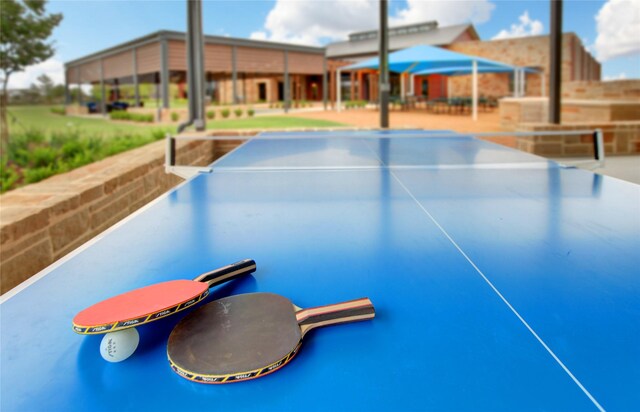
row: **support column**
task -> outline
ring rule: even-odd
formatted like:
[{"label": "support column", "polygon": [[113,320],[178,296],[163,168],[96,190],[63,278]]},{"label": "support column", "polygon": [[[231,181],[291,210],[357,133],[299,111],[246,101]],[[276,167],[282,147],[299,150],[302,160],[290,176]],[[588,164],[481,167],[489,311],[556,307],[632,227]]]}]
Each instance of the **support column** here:
[{"label": "support column", "polygon": [[336,73],[336,108],[337,112],[340,112],[341,110],[341,71],[339,68]]},{"label": "support column", "polygon": [[64,93],[65,91],[64,98],[65,106],[69,105],[71,101],[71,98],[69,88],[69,81],[67,71],[68,73],[68,69],[65,67],[65,81],[64,88],[65,86]]},{"label": "support column", "polygon": [[76,66],[76,74],[78,89],[78,103],[81,107],[82,106],[84,102],[83,96],[82,83],[81,75],[80,66]]},{"label": "support column", "polygon": [[477,61],[473,59],[472,68],[472,94],[473,92],[472,101],[472,119],[477,122],[478,112],[478,72]]},{"label": "support column", "polygon": [[352,70],[350,73],[350,93],[349,100],[353,101],[355,96],[355,74]]},{"label": "support column", "polygon": [[132,51],[133,65],[133,73],[134,95],[134,101],[135,107],[140,107],[140,101],[139,86],[137,68],[137,50],[135,47]]},{"label": "support column", "polygon": [[358,93],[358,100],[363,100],[364,98],[363,78],[363,76],[362,71],[358,71],[357,75]]},{"label": "support column", "polygon": [[105,93],[106,95],[105,88],[103,70],[103,61],[104,60],[100,59],[100,76],[101,98],[101,112],[104,116],[106,113],[106,104]]},{"label": "support column", "polygon": [[409,86],[410,94],[411,96],[415,96],[415,76],[414,74],[410,74],[409,77],[409,82],[410,82]]},{"label": "support column", "polygon": [[328,92],[327,69],[327,61],[326,56],[324,56],[323,61],[323,67],[322,86],[322,90],[323,106],[325,111],[327,110],[327,106],[328,104],[327,100]]},{"label": "support column", "polygon": [[290,83],[288,65],[288,51],[284,50],[284,83],[283,87],[284,91],[284,112],[287,114],[290,106]]},{"label": "support column", "polygon": [[389,128],[389,113],[388,109],[390,88],[389,81],[388,52],[388,4],[387,0],[380,0],[380,11],[379,44],[379,58],[380,62],[379,66],[380,78],[379,86],[380,104],[380,128]]},{"label": "support column", "polygon": [[513,74],[513,97],[517,98],[518,96],[519,98],[519,69],[515,67]]},{"label": "support column", "polygon": [[236,55],[237,51],[236,46],[232,46],[232,101],[233,105],[238,103],[237,84],[237,64]]},{"label": "support column", "polygon": [[550,42],[550,77],[549,100],[549,116],[548,121],[552,124],[560,124],[561,89],[562,51],[562,0],[551,0],[550,3]]},{"label": "support column", "polygon": [[336,71],[332,69],[329,73],[329,94],[330,100],[333,104],[336,100]]},{"label": "support column", "polygon": [[375,76],[373,73],[369,73],[368,79],[369,78],[368,86],[369,91],[368,98],[369,101],[375,100],[374,95],[374,88]]},{"label": "support column", "polygon": [[162,105],[163,108],[167,109],[170,107],[169,84],[168,52],[168,43],[166,39],[163,39],[161,43],[161,68],[160,79],[161,83]]}]

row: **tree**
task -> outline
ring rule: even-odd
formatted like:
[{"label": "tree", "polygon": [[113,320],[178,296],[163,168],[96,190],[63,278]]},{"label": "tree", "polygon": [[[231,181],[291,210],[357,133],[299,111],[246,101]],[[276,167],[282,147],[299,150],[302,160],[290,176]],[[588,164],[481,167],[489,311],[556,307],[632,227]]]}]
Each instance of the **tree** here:
[{"label": "tree", "polygon": [[55,51],[52,43],[47,41],[53,30],[62,20],[62,14],[47,14],[45,8],[46,0],[1,0],[0,13],[0,70],[3,74],[2,83],[2,93],[0,97],[0,141],[3,153],[7,146],[9,135],[6,107],[8,102],[7,91],[8,82],[11,74],[24,70],[28,66],[39,63],[51,57]]},{"label": "tree", "polygon": [[43,101],[47,103],[51,103],[53,96],[53,90],[55,86],[52,79],[46,74],[42,74],[37,78],[38,84],[39,82],[38,88],[39,86],[41,96],[43,97]]}]

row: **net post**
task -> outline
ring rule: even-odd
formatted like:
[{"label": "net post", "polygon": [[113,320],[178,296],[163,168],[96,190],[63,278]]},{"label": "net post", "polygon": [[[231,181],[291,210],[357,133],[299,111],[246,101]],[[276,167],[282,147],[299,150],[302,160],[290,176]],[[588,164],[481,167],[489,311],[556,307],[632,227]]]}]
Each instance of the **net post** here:
[{"label": "net post", "polygon": [[176,160],[176,141],[174,137],[170,133],[166,133],[166,139],[165,162],[165,172],[170,174],[171,167],[175,166]]},{"label": "net post", "polygon": [[605,158],[604,144],[603,133],[602,129],[595,129],[593,133],[594,151],[594,156],[596,161],[602,166],[604,166]]}]

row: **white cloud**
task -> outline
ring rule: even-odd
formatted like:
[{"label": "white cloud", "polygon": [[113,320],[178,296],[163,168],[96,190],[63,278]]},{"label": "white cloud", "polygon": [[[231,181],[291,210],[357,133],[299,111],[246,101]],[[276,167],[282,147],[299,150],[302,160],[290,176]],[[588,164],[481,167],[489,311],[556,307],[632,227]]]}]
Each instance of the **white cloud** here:
[{"label": "white cloud", "polygon": [[37,79],[40,75],[45,74],[51,78],[55,84],[64,84],[64,66],[61,60],[60,60],[55,56],[36,65],[28,66],[24,71],[12,73],[9,78],[8,89],[22,89],[29,88],[32,83],[37,83]]},{"label": "white cloud", "polygon": [[502,39],[522,37],[539,35],[543,33],[544,27],[541,21],[530,18],[528,11],[524,11],[524,13],[518,17],[519,23],[512,24],[508,30],[506,29],[501,30],[493,39]]},{"label": "white cloud", "polygon": [[415,23],[434,20],[438,21],[440,26],[446,26],[471,22],[475,24],[480,24],[488,21],[495,6],[494,4],[487,0],[457,1],[411,0],[407,0],[407,8],[399,10],[396,16],[390,18],[390,23],[394,25],[398,25]]},{"label": "white cloud", "polygon": [[627,76],[625,72],[622,72],[616,75],[605,75],[604,77],[604,81],[608,81],[621,80],[627,79]]},{"label": "white cloud", "polygon": [[265,40],[267,39],[267,35],[266,32],[262,31],[254,31],[256,32],[252,32],[250,36],[250,39],[257,40]]},{"label": "white cloud", "polygon": [[[375,0],[324,0],[320,1],[298,0],[277,0],[275,5],[268,15],[263,28],[253,32],[251,38],[256,39],[298,43],[310,45],[319,45],[325,42],[346,39],[348,34],[355,31],[377,29],[379,22],[379,2]],[[469,22],[480,23],[487,22],[495,5],[488,0],[456,1],[408,0],[406,8],[398,10],[395,16],[388,17],[391,26],[436,20],[443,26]]]},{"label": "white cloud", "polygon": [[594,46],[597,57],[602,61],[609,60],[613,58],[631,55],[640,53],[640,2],[636,0],[609,0],[604,4],[595,17],[597,24],[597,30],[598,34]]}]

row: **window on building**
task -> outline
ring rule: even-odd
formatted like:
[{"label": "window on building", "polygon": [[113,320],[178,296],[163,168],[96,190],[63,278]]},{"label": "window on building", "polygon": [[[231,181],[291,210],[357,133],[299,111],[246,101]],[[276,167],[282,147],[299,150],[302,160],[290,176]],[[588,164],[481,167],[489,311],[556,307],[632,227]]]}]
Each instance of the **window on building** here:
[{"label": "window on building", "polygon": [[265,82],[260,82],[262,83],[258,83],[258,100],[262,102],[266,102],[267,98],[267,86]]},{"label": "window on building", "polygon": [[421,82],[421,95],[427,97],[429,96],[429,84],[428,79],[422,79]]}]

